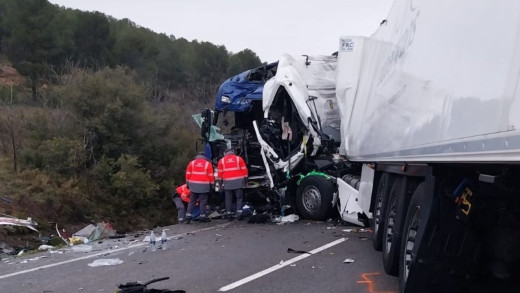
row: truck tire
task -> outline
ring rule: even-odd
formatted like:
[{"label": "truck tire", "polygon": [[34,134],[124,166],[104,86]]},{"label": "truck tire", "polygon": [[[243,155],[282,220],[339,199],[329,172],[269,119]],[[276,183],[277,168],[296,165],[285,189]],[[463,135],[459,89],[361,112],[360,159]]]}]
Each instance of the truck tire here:
[{"label": "truck tire", "polygon": [[427,283],[431,276],[425,270],[427,269],[423,264],[419,272],[417,258],[418,252],[425,229],[431,210],[431,201],[427,201],[425,197],[425,184],[421,183],[415,191],[409,203],[403,229],[402,242],[399,264],[399,284],[401,293],[410,292],[430,292],[433,288]]},{"label": "truck tire", "polygon": [[332,212],[333,208],[332,203],[334,191],[335,193],[336,188],[332,180],[326,178],[326,177],[318,175],[312,175],[303,179],[297,189],[296,194],[296,203],[299,213],[304,219],[317,220],[325,220]]},{"label": "truck tire", "polygon": [[374,214],[372,224],[373,235],[372,233],[373,246],[375,250],[380,251],[382,250],[382,242],[384,226],[384,220],[386,212],[386,208],[388,199],[388,195],[390,191],[391,185],[393,182],[393,177],[388,173],[383,173],[380,179],[375,197]]},{"label": "truck tire", "polygon": [[393,276],[397,276],[399,271],[399,256],[401,244],[401,233],[405,215],[407,199],[406,198],[406,183],[407,181],[405,176],[401,176],[396,178],[390,189],[384,221],[383,239],[382,243],[383,261],[384,268],[386,273]]}]

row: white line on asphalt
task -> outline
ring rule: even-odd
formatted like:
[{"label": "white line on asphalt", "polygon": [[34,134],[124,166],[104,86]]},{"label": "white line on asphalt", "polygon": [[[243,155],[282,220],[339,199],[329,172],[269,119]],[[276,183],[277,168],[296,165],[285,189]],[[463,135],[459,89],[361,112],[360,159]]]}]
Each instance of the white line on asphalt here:
[{"label": "white line on asphalt", "polygon": [[294,263],[331,247],[343,242],[349,238],[340,238],[340,239],[324,245],[309,252],[296,257],[273,266],[264,270],[242,279],[219,289],[219,291],[223,292],[231,290],[263,276],[282,268],[286,266]]},{"label": "white line on asphalt", "polygon": [[[10,277],[23,274],[28,273],[39,270],[57,266],[78,261],[95,257],[129,249],[139,247],[148,243],[141,242],[136,244],[131,245],[121,248],[110,250],[108,250],[93,254],[81,257],[60,262],[46,265],[34,268],[16,272],[0,276],[0,279],[4,279]],[[169,237],[168,236],[168,240],[184,235],[193,233],[197,233],[216,228],[217,226],[213,226],[211,227],[205,228],[189,232],[183,233]],[[220,227],[228,225],[229,224],[217,225]]]}]

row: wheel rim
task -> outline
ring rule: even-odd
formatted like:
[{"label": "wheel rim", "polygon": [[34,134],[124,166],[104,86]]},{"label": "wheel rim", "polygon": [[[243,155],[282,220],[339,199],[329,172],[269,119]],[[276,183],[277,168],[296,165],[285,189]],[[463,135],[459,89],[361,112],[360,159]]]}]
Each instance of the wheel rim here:
[{"label": "wheel rim", "polygon": [[320,208],[321,204],[321,195],[318,189],[312,186],[308,186],[304,191],[302,195],[302,199],[303,205],[306,210],[311,211],[317,210]]},{"label": "wheel rim", "polygon": [[383,195],[381,190],[380,193],[378,195],[378,200],[376,204],[376,207],[374,221],[374,233],[377,233],[379,229],[381,221],[383,200]]},{"label": "wheel rim", "polygon": [[396,197],[394,197],[391,202],[391,205],[389,211],[387,211],[388,215],[388,220],[386,232],[386,253],[389,254],[392,246],[392,239],[394,235],[394,228],[397,209],[396,205],[397,201]]},{"label": "wheel rim", "polygon": [[404,280],[407,280],[413,258],[413,251],[415,244],[418,229],[420,220],[420,207],[418,206],[414,209],[412,218],[409,225],[409,228],[406,235],[406,239],[405,250],[403,255],[404,259]]}]

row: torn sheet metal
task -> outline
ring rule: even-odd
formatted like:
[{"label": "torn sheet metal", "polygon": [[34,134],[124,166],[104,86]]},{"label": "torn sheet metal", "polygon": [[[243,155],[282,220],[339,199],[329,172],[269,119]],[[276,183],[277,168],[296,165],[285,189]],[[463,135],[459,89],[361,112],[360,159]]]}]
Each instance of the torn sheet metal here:
[{"label": "torn sheet metal", "polygon": [[38,230],[34,227],[38,225],[38,224],[29,217],[27,220],[20,219],[12,217],[0,217],[0,225],[4,225],[17,226],[26,227],[34,231],[38,232]]},{"label": "torn sheet metal", "polygon": [[88,238],[93,232],[96,228],[97,227],[92,224],[90,224],[88,225],[82,229],[74,233],[73,236],[77,236],[86,237]]},{"label": "torn sheet metal", "polygon": [[262,95],[264,83],[275,75],[277,70],[278,62],[272,63],[248,70],[232,77],[225,81],[220,87],[217,93],[217,97],[215,105],[215,109],[219,111],[244,112],[251,109],[253,100],[262,100]]},{"label": "torn sheet metal", "polygon": [[55,229],[58,235],[66,244],[66,245],[70,245],[69,241],[63,236],[62,235],[59,230],[57,222],[55,225]]},{"label": "torn sheet metal", "polygon": [[101,223],[97,223],[96,227],[92,232],[88,238],[89,241],[94,241],[102,239],[107,238],[116,234],[116,230],[113,229],[112,225],[108,222],[99,222]]}]

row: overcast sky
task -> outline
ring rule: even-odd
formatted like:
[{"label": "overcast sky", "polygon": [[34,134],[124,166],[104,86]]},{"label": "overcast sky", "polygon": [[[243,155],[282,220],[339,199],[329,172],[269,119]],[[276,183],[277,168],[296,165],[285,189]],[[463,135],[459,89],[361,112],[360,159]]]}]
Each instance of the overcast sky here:
[{"label": "overcast sky", "polygon": [[86,11],[99,11],[118,19],[127,18],[139,25],[156,32],[190,40],[207,41],[217,45],[223,45],[230,51],[235,53],[247,48],[253,50],[262,61],[273,62],[283,53],[304,54],[330,54],[338,50],[339,37],[343,35],[371,35],[378,27],[380,22],[385,19],[394,0],[260,0],[256,1],[246,0],[49,0],[53,4]]}]

